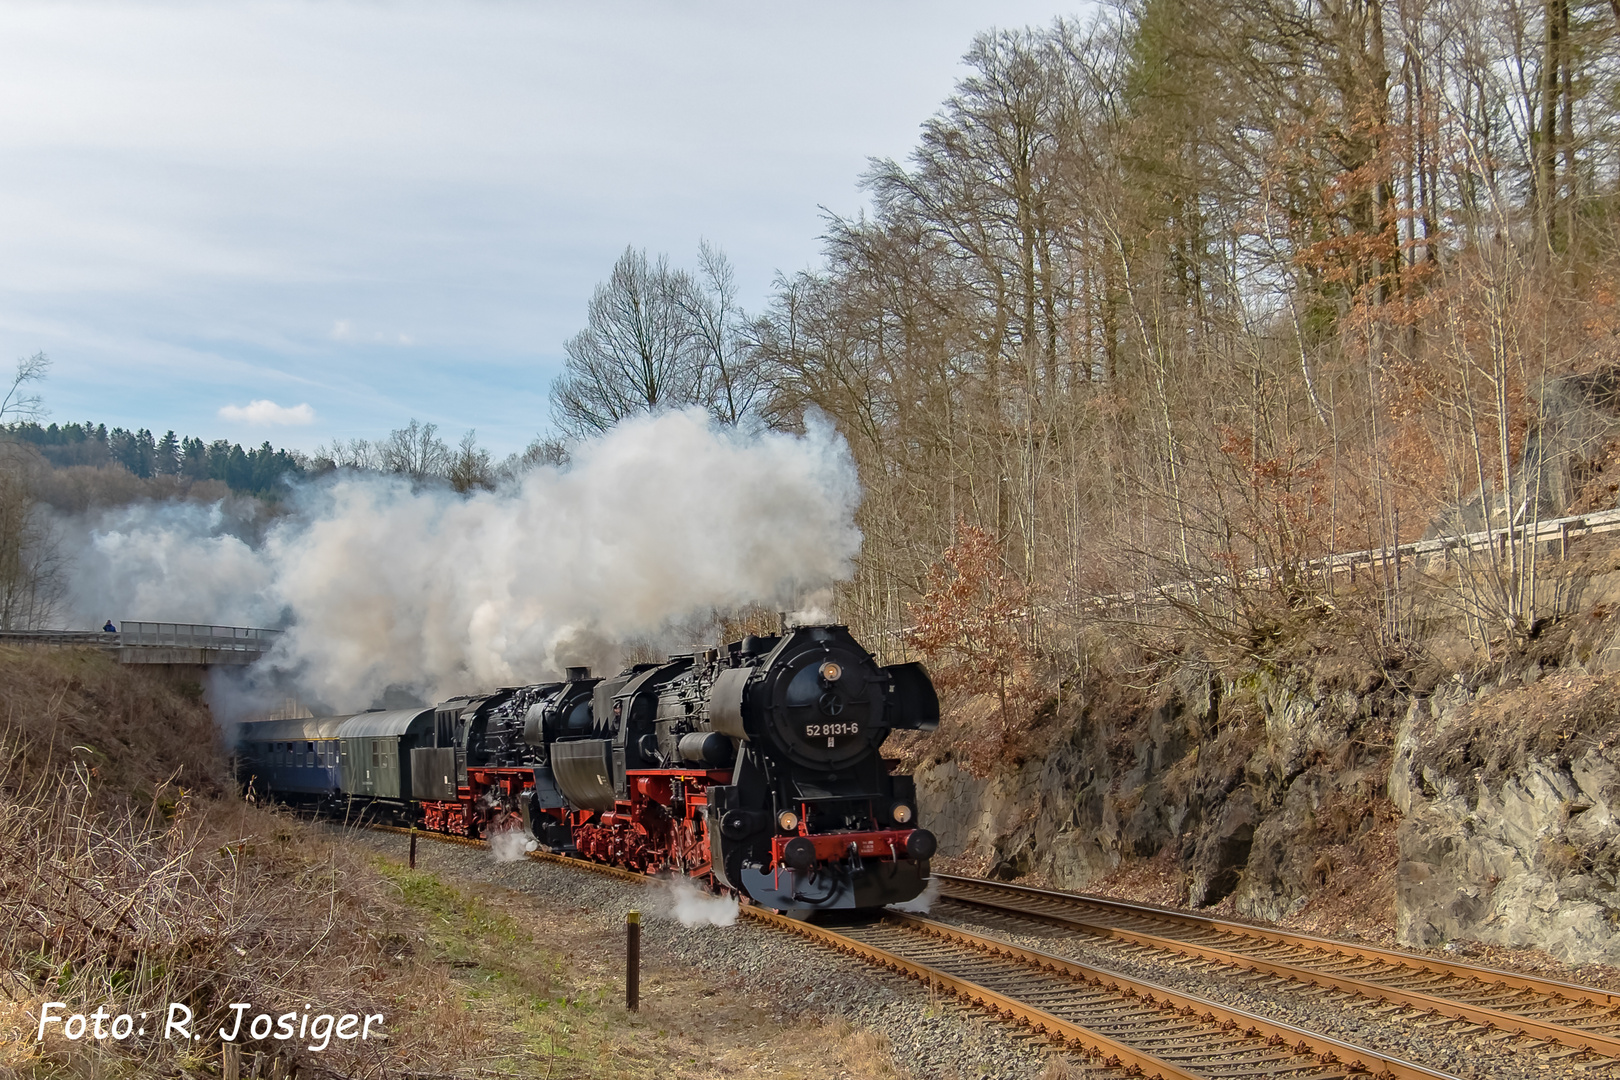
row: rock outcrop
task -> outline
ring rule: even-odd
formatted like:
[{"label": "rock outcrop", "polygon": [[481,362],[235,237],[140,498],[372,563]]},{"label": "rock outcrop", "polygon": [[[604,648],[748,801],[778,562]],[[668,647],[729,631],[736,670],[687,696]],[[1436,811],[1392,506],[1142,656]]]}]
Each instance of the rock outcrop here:
[{"label": "rock outcrop", "polygon": [[[1563,961],[1620,963],[1620,839],[1615,830],[1620,801],[1620,726],[1583,712],[1579,698],[1594,696],[1607,684],[1599,681],[1578,695],[1574,709],[1545,694],[1517,709],[1510,700],[1489,711],[1460,693],[1413,702],[1400,733],[1388,790],[1401,813],[1396,915],[1398,938],[1410,945],[1435,945],[1458,939],[1543,948]],[[1508,697],[1531,697],[1524,690]]]},{"label": "rock outcrop", "polygon": [[946,853],[976,856],[1004,879],[1037,871],[1063,887],[1083,888],[1130,859],[1169,855],[1179,870],[1183,901],[1198,908],[1227,900],[1238,914],[1274,921],[1297,912],[1335,876],[1395,868],[1394,922],[1400,942],[1425,947],[1463,939],[1543,948],[1569,963],[1620,962],[1620,676],[1559,675],[1532,686],[1467,687],[1457,678],[1425,692],[1396,689],[1380,679],[1327,687],[1296,673],[1256,671],[1235,680],[1189,664],[1151,705],[1130,716],[1091,717],[1080,707],[1066,738],[1042,758],[982,779],[950,761],[917,771],[919,805]]}]

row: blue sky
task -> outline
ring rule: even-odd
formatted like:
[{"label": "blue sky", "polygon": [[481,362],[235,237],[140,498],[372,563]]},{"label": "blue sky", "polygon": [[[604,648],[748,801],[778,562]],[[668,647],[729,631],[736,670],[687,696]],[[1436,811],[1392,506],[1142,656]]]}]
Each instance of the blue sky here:
[{"label": "blue sky", "polygon": [[[331,438],[378,437],[414,416],[435,423],[453,440],[470,427],[499,455],[520,448],[548,426],[547,389],[594,286],[628,243],[692,266],[701,238],[719,245],[733,260],[748,308],[762,306],[772,275],[818,262],[821,209],[852,214],[864,204],[856,182],[870,156],[902,156],[963,71],[959,59],[978,30],[1046,23],[1078,4],[867,1],[792,5],[451,3],[5,4],[0,10],[0,362],[44,350],[56,363],[43,390],[52,417],[312,449]],[[307,422],[268,425],[269,400]]]}]

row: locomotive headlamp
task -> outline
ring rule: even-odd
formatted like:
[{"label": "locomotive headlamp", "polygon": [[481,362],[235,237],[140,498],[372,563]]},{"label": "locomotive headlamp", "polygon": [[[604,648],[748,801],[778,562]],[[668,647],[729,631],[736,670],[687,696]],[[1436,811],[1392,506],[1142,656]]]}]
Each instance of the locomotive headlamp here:
[{"label": "locomotive headlamp", "polygon": [[841,677],[842,671],[841,666],[834,662],[828,661],[822,665],[819,672],[820,676],[825,682],[832,683],[837,681]]},{"label": "locomotive headlamp", "polygon": [[796,830],[799,824],[799,818],[797,814],[790,810],[784,810],[778,815],[777,822],[780,829],[785,832],[790,832]]},{"label": "locomotive headlamp", "polygon": [[903,825],[908,823],[913,818],[913,811],[911,807],[904,803],[896,803],[891,809],[891,817],[897,823]]}]

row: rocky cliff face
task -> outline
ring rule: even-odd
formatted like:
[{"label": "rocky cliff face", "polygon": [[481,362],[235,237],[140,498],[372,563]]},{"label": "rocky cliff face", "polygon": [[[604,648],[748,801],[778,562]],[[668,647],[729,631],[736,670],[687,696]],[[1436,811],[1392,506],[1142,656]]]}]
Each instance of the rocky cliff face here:
[{"label": "rocky cliff face", "polygon": [[946,853],[975,857],[1009,880],[1035,871],[1062,887],[1083,888],[1134,858],[1167,857],[1177,868],[1182,901],[1198,908],[1226,900],[1241,915],[1274,921],[1299,911],[1333,880],[1395,872],[1393,923],[1401,943],[1426,946],[1461,939],[1544,948],[1567,962],[1620,961],[1620,845],[1614,834],[1620,804],[1620,680],[1563,674],[1528,687],[1469,689],[1456,680],[1425,692],[1397,690],[1380,678],[1323,685],[1297,673],[1254,671],[1233,679],[1192,664],[1167,680],[1154,703],[1129,716],[1090,717],[1081,706],[1064,739],[1044,757],[988,777],[973,777],[955,762],[935,763],[916,772],[920,806]]},{"label": "rocky cliff face", "polygon": [[1399,939],[1411,945],[1433,945],[1457,939],[1542,948],[1568,963],[1620,963],[1620,844],[1616,834],[1616,812],[1620,807],[1620,726],[1614,722],[1615,680],[1568,675],[1478,701],[1460,690],[1413,702],[1400,728],[1388,792],[1402,815],[1395,915]]}]

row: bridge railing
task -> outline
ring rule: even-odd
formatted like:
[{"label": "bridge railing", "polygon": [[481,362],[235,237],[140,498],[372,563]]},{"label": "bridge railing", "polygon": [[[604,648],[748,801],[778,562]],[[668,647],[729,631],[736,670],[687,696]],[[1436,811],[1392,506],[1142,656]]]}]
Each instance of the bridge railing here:
[{"label": "bridge railing", "polygon": [[58,646],[91,646],[116,647],[119,642],[119,634],[100,631],[45,630],[0,630],[0,644],[24,644]]},{"label": "bridge railing", "polygon": [[[242,665],[254,662],[270,650],[283,631],[261,628],[137,621],[129,620],[118,624],[118,632],[50,629],[32,630],[0,630],[0,644],[42,647],[90,647],[102,649],[116,656],[124,663],[188,663]],[[179,655],[174,650],[193,650]]]},{"label": "bridge railing", "polygon": [[125,621],[120,623],[116,643],[126,647],[179,647],[244,652],[265,652],[271,648],[283,632],[261,628],[155,622]]}]

